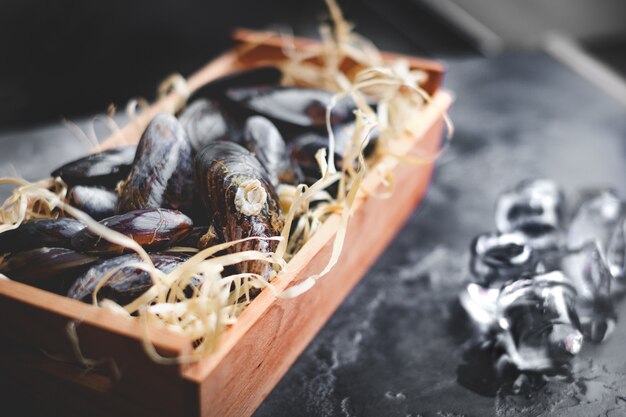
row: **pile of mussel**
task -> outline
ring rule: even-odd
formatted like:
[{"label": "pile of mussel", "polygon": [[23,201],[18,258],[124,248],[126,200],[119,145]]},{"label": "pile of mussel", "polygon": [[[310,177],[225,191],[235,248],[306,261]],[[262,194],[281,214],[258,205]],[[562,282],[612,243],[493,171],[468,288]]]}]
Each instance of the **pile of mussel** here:
[{"label": "pile of mussel", "polygon": [[[326,126],[326,109],[334,94],[321,90],[280,86],[281,71],[274,67],[260,67],[224,77],[204,86],[191,97],[189,105],[178,115],[157,114],[145,129],[138,144],[105,150],[66,164],[52,172],[52,177],[60,177],[69,187],[67,198],[69,204],[85,212],[108,228],[130,237],[148,252],[156,268],[167,273],[188,259],[193,252],[220,243],[255,237],[227,248],[231,253],[252,250],[270,254],[276,249],[277,241],[265,239],[281,235],[284,222],[276,189],[282,185],[311,184],[322,176],[315,157],[318,150],[329,147]],[[140,260],[139,256],[86,228],[80,221],[67,217],[25,221],[16,229],[0,234],[1,273],[13,279],[88,302],[104,276],[115,270],[97,292],[98,299],[110,299],[123,305],[135,299],[153,285],[148,272],[127,265]],[[342,151],[350,137],[348,132],[354,120],[354,105],[343,99],[332,109],[331,120],[337,140],[335,162],[341,169]],[[240,262],[228,272],[256,274],[268,278],[272,271],[271,263],[256,260]],[[197,278],[190,286],[200,284]]]},{"label": "pile of mussel", "polygon": [[613,190],[602,190],[589,193],[569,220],[566,215],[563,193],[554,182],[547,180],[532,180],[523,182],[503,193],[497,201],[495,220],[497,232],[478,235],[472,242],[470,266],[472,281],[461,294],[460,301],[478,330],[478,336],[470,350],[474,359],[479,351],[487,354],[494,379],[502,381],[512,378],[516,390],[528,388],[544,380],[545,375],[568,375],[571,369],[571,361],[580,350],[584,340],[594,343],[601,343],[611,334],[617,319],[613,301],[623,296],[626,288],[625,274],[626,244],[624,231],[626,218],[625,205]]}]

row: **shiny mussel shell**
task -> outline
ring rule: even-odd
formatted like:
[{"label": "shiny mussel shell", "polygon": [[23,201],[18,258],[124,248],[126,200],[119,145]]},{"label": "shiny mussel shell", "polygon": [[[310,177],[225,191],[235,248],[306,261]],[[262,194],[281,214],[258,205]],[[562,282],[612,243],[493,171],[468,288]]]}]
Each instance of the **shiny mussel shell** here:
[{"label": "shiny mussel shell", "polygon": [[[110,299],[122,305],[128,304],[149,289],[153,284],[149,272],[131,266],[122,267],[127,264],[141,262],[141,258],[135,254],[129,254],[105,260],[93,266],[79,278],[69,290],[68,297],[91,303],[94,290],[103,278],[109,273],[117,269],[107,280],[98,292],[97,299]],[[150,257],[155,267],[163,272],[168,273],[185,261],[189,257],[180,255],[153,253]],[[200,281],[194,280],[191,285],[198,285]]]},{"label": "shiny mussel shell", "polygon": [[84,228],[84,224],[76,220],[68,218],[61,218],[57,219],[45,219],[33,220],[22,224],[17,228],[0,234],[0,253],[15,252],[44,247],[71,248],[71,240],[72,236]]},{"label": "shiny mussel shell", "polygon": [[58,293],[66,291],[76,278],[80,274],[99,259],[95,257],[64,248],[52,248],[44,247],[16,253],[7,257],[0,262],[0,272],[11,279]]},{"label": "shiny mussel shell", "polygon": [[253,116],[248,119],[245,126],[244,131],[243,145],[258,159],[269,174],[272,184],[276,187],[281,183],[296,184],[296,176],[293,168],[290,162],[286,145],[280,133],[271,121],[261,116]]},{"label": "shiny mussel shell", "polygon": [[80,186],[74,186],[70,191],[68,197],[70,204],[86,213],[96,220],[100,220],[114,215],[117,201],[117,195],[112,191],[100,187]]},{"label": "shiny mussel shell", "polygon": [[[146,209],[133,211],[123,214],[114,216],[100,221],[101,224],[113,230],[121,233],[133,239],[143,247],[150,250],[158,250],[170,247],[189,233],[193,225],[191,219],[179,211],[164,209]],[[83,252],[100,253],[122,253],[124,248],[106,240],[88,229],[84,229],[73,236],[71,243],[75,249]]]},{"label": "shiny mussel shell", "polygon": [[136,150],[136,145],[130,145],[110,149],[89,155],[66,164],[51,173],[52,177],[61,177],[68,185],[91,185],[107,187],[114,187],[120,181],[127,177],[134,159]]},{"label": "shiny mussel shell", "polygon": [[240,130],[228,117],[222,110],[217,103],[206,99],[200,99],[191,103],[182,113],[179,118],[181,124],[184,128],[193,149],[197,152],[210,142],[218,140],[227,140],[239,142],[241,134]]},{"label": "shiny mussel shell", "polygon": [[139,143],[134,163],[129,176],[118,188],[118,195],[117,212],[122,213],[139,209],[160,207],[179,210],[189,214],[192,210],[194,197],[192,150],[183,127],[174,116],[167,114],[158,114],[150,123],[144,132]]},{"label": "shiny mussel shell", "polygon": [[[265,170],[258,160],[244,148],[231,142],[213,142],[205,147],[196,157],[195,166],[196,181],[199,187],[202,202],[210,213],[217,234],[224,241],[231,241],[253,236],[262,237],[278,236],[282,230],[283,222],[280,216],[278,198]],[[229,251],[236,252],[248,250],[257,250],[263,252],[273,252],[278,244],[274,241],[260,240],[253,239],[233,246]],[[271,268],[268,263],[260,261],[248,261],[239,265],[240,272],[254,273],[265,276],[269,275]]]},{"label": "shiny mussel shell", "polygon": [[[287,132],[294,128],[307,130],[314,129],[322,131],[326,129],[326,107],[331,101],[333,94],[327,91],[294,87],[251,87],[247,88],[230,89],[226,93],[228,100],[237,104],[245,115],[261,115],[269,119],[283,131]],[[338,101],[331,114],[331,125],[343,124],[354,120],[354,114],[355,106],[348,97]]]}]

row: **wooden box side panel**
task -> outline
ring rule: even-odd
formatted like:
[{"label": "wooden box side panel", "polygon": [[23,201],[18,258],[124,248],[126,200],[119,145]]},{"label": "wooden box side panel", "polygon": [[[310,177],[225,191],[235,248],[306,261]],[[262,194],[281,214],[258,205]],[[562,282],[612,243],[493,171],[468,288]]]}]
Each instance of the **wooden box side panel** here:
[{"label": "wooden box side panel", "polygon": [[[181,366],[158,366],[148,357],[142,345],[141,337],[146,328],[135,320],[120,316],[104,309],[94,307],[12,281],[1,281],[0,286],[0,324],[3,334],[0,340],[0,385],[5,387],[2,393],[16,395],[26,392],[29,398],[48,410],[59,409],[66,415],[83,415],[88,409],[90,415],[141,415],[147,411],[154,415],[172,416],[182,415],[188,403],[186,383],[180,376]],[[158,352],[166,356],[175,356],[188,352],[189,340],[152,328],[149,333],[162,341]],[[77,351],[93,363],[94,369],[89,370],[77,365]],[[67,325],[75,322],[76,341],[72,341]],[[17,398],[5,398],[7,404],[16,404]],[[168,391],[168,396],[157,395]]]},{"label": "wooden box side panel", "polygon": [[[186,370],[187,377],[201,382],[200,403],[201,416],[221,417],[250,415],[268,394],[371,265],[384,250],[424,195],[428,186],[433,167],[430,163],[418,166],[405,164],[397,166],[395,172],[398,183],[411,183],[411,187],[396,187],[391,200],[367,197],[351,220],[341,260],[329,274],[323,278],[308,292],[294,299],[276,299],[246,331],[218,362],[193,366]],[[332,250],[332,239],[315,256],[298,275],[302,278],[319,272],[327,262]],[[440,118],[425,134],[420,149],[436,149],[442,132],[442,123]],[[211,371],[207,374],[203,368],[208,366]]]}]

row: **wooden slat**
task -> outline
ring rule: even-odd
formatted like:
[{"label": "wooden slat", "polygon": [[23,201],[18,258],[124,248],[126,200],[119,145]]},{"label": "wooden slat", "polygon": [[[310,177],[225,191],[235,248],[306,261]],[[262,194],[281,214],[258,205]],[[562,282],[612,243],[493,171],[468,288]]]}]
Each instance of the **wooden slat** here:
[{"label": "wooden slat", "polygon": [[[241,53],[239,58],[242,63],[247,66],[251,66],[284,59],[285,55],[283,51],[284,41],[279,34],[272,32],[255,31],[244,29],[239,29],[234,32],[233,38],[242,45],[241,51],[245,50],[245,53]],[[386,61],[394,61],[400,59],[407,61],[412,69],[421,69],[427,73],[428,78],[422,86],[430,95],[434,95],[441,85],[443,81],[444,72],[444,66],[440,63],[435,61],[386,52],[382,52],[381,55]],[[319,47],[319,41],[299,37],[295,37],[290,41],[297,50],[308,50]],[[349,73],[355,65],[354,61],[347,58],[340,68],[345,72]],[[252,49],[247,46],[251,44],[259,45]]]},{"label": "wooden slat", "polygon": [[[111,415],[106,411],[123,410],[128,416],[138,409],[149,410],[154,415],[170,416],[183,415],[187,403],[185,382],[180,379],[181,366],[157,366],[146,354],[141,341],[145,328],[136,320],[16,282],[3,280],[0,284],[0,327],[2,331],[1,345],[15,344],[39,348],[30,354],[15,355],[1,353],[2,378],[10,378],[13,386],[19,386],[33,397],[52,398],[59,407],[74,410],[82,404],[89,407],[97,406],[98,415]],[[190,352],[190,344],[187,338],[160,329],[149,329],[149,335],[162,355],[171,357]],[[77,322],[76,329],[80,350],[85,358],[102,360],[104,364],[95,376],[72,363],[77,361],[66,327],[69,322]],[[163,392],[170,392],[168,396],[158,395]],[[42,358],[42,352],[46,352],[47,358]],[[83,404],[85,398],[89,398],[89,403]],[[70,362],[62,363],[61,358]],[[76,394],[84,397],[75,398]]]}]

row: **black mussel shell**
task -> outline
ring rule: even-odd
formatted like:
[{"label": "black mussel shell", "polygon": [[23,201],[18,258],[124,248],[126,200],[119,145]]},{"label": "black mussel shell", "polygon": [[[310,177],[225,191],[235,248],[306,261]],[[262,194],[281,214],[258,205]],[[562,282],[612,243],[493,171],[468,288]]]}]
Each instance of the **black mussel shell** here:
[{"label": "black mussel shell", "polygon": [[71,241],[72,236],[84,228],[86,226],[79,221],[69,218],[61,218],[57,219],[43,219],[33,220],[22,224],[17,228],[0,234],[0,253],[17,252],[38,248],[46,247],[67,248],[72,248]]},{"label": "black mussel shell", "polygon": [[231,88],[264,85],[276,85],[281,81],[283,74],[279,68],[271,66],[262,66],[229,74],[225,76],[215,79],[197,90],[192,97],[214,98],[218,98],[222,97],[226,90]]},{"label": "black mussel shell", "polygon": [[[121,305],[130,303],[149,289],[153,283],[149,273],[143,270],[131,266],[119,268],[126,264],[140,262],[141,258],[134,253],[113,258],[107,259],[93,266],[80,277],[75,282],[67,293],[68,297],[91,303],[94,290],[103,278],[114,269],[121,268],[110,276],[98,292],[97,296],[98,300],[110,299]],[[155,267],[164,273],[168,273],[188,259],[187,255],[152,253],[150,257]],[[200,279],[193,279],[191,285],[197,287],[200,283]]]},{"label": "black mussel shell", "polygon": [[[321,173],[315,157],[317,153],[320,149],[326,149],[328,154],[329,148],[329,138],[326,132],[318,132],[312,131],[295,136],[290,145],[290,157],[297,174],[299,182],[310,185],[321,177]],[[350,141],[352,140],[353,124],[349,124],[333,126],[333,130],[335,142],[334,149],[334,164],[339,171],[343,168],[343,156]],[[371,156],[376,146],[377,135],[375,131],[368,144],[363,151],[365,157]]]},{"label": "black mussel shell", "polygon": [[[199,187],[201,200],[211,216],[212,222],[220,239],[226,242],[254,236],[261,237],[277,236],[281,233],[283,222],[280,215],[278,198],[267,172],[256,158],[244,148],[231,142],[212,142],[196,155],[195,166],[196,183]],[[267,253],[275,250],[278,242],[254,239],[232,246],[229,251],[236,252],[248,250],[256,250]],[[268,277],[272,267],[268,263],[260,261],[249,261],[239,264],[238,271],[253,273]]]},{"label": "black mussel shell", "polygon": [[118,188],[118,201],[116,209],[118,213],[147,208],[163,208],[179,210],[189,214],[193,211],[194,195],[192,150],[183,127],[174,116],[162,113],[154,117],[144,132],[139,143],[132,169],[128,177]]},{"label": "black mussel shell", "polygon": [[101,220],[110,217],[114,215],[117,201],[117,194],[110,190],[104,188],[88,186],[73,186],[68,194],[69,204],[81,210],[97,220]]},{"label": "black mussel shell", "polygon": [[[164,209],[146,209],[137,210],[104,219],[100,223],[109,228],[130,237],[146,249],[153,250],[161,250],[173,245],[189,233],[193,225],[192,220],[179,211]],[[71,242],[74,249],[84,252],[109,254],[122,253],[124,248],[108,241],[86,228],[72,236]]]},{"label": "black mussel shell", "polygon": [[[333,96],[331,92],[315,89],[310,89],[295,87],[251,87],[227,90],[226,96],[228,100],[238,105],[244,116],[261,115],[269,119],[284,133],[290,133],[295,129],[300,131],[313,129],[322,131],[326,130],[326,109]],[[331,114],[331,121],[332,125],[349,123],[354,120],[353,112],[356,108],[350,98],[347,97],[338,101]]]},{"label": "black mussel shell", "polygon": [[192,148],[196,151],[200,150],[207,144],[212,141],[221,140],[228,140],[239,143],[241,135],[240,130],[216,102],[205,99],[198,99],[191,103],[182,113],[179,117],[180,122],[187,134]]},{"label": "black mussel shell", "polygon": [[273,185],[277,187],[280,183],[295,184],[297,180],[294,170],[288,155],[287,147],[279,131],[272,122],[261,116],[253,116],[248,119],[245,126],[244,131],[243,145],[251,152],[255,155],[269,174]]},{"label": "black mussel shell", "polygon": [[136,149],[136,145],[129,145],[110,149],[89,155],[66,164],[51,173],[52,177],[61,177],[68,185],[87,185],[109,187],[114,187],[120,181],[127,177],[132,165],[135,155]]},{"label": "black mussel shell", "polygon": [[190,233],[176,243],[176,246],[183,247],[187,247],[199,249],[204,249],[217,244],[221,242],[214,227],[211,225],[209,226],[203,226],[193,227]]},{"label": "black mussel shell", "polygon": [[99,258],[80,253],[70,249],[64,248],[44,247],[16,253],[9,256],[0,262],[0,272],[11,279],[58,293],[65,292],[78,276]]}]

